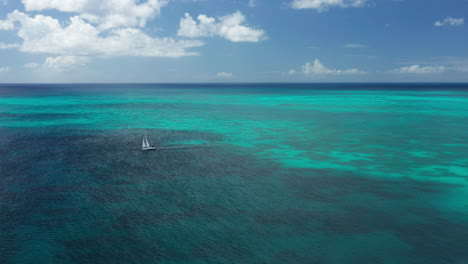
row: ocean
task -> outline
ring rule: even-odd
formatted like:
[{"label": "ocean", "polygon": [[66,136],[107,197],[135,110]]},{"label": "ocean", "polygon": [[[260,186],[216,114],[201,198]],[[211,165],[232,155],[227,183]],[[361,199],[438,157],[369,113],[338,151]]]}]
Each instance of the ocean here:
[{"label": "ocean", "polygon": [[[0,264],[88,263],[99,264],[209,264],[213,263],[246,264],[275,263],[300,264],[421,264],[468,264],[468,84],[356,84],[24,84],[0,84]],[[165,149],[145,152],[141,151],[142,138],[146,135],[152,144]]]}]

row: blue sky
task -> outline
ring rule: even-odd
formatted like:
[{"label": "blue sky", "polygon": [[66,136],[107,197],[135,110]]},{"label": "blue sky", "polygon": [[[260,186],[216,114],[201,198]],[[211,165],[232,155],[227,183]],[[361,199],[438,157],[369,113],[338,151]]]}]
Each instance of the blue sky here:
[{"label": "blue sky", "polygon": [[0,0],[0,82],[338,82],[345,81],[360,82],[417,81],[468,82],[468,36],[465,22],[468,12],[468,0],[139,0]]}]

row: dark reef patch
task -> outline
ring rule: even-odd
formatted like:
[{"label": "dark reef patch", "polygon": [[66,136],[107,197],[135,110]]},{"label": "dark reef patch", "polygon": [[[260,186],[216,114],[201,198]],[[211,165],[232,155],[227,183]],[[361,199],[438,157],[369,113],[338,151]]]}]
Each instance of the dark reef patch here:
[{"label": "dark reef patch", "polygon": [[0,120],[1,118],[5,118],[24,119],[33,121],[46,120],[67,119],[81,118],[85,117],[84,115],[67,113],[48,113],[47,112],[43,113],[0,113]]},{"label": "dark reef patch", "polygon": [[194,259],[213,259],[222,263],[232,263],[232,261],[240,261],[248,259],[253,257],[254,253],[245,246],[234,241],[211,241],[198,244],[192,247],[190,253],[190,257]]},{"label": "dark reef patch", "polygon": [[64,257],[73,263],[115,263],[119,264],[140,263],[145,263],[158,262],[164,260],[181,260],[186,259],[184,253],[157,240],[122,236],[102,236],[100,237],[93,237],[61,241],[68,253]]},{"label": "dark reef patch", "polygon": [[321,170],[300,170],[296,169],[289,172],[284,178],[285,183],[291,188],[296,195],[302,198],[323,202],[337,202],[351,196],[367,194],[380,199],[399,200],[410,200],[426,193],[442,193],[453,188],[464,187],[464,185],[431,182],[427,181],[417,181],[409,179],[397,179],[393,180],[373,179],[366,177],[357,175],[352,172],[344,172],[332,170],[327,171]]},{"label": "dark reef patch", "polygon": [[[184,131],[150,130],[146,131],[118,130],[98,131],[57,128],[37,129],[2,129],[0,136],[0,204],[0,262],[10,264],[12,257],[22,254],[30,241],[43,240],[59,246],[51,253],[58,263],[162,263],[169,261],[184,263],[196,262],[219,263],[328,263],[327,255],[337,250],[335,243],[337,239],[352,241],[354,237],[364,237],[379,233],[390,234],[410,248],[397,257],[404,263],[456,263],[468,259],[466,247],[468,243],[468,217],[463,214],[450,214],[430,206],[450,192],[466,186],[404,179],[379,179],[353,172],[336,170],[286,169],[267,159],[258,159],[253,154],[235,147],[221,144],[213,147],[222,137],[216,134]],[[194,148],[149,152],[140,152],[141,136],[145,132],[151,133],[157,145],[172,146],[176,142],[199,140],[208,143]],[[349,259],[349,263],[384,263],[382,257],[371,255],[367,257],[359,256]],[[323,237],[316,245],[301,245],[301,238]],[[283,241],[292,238],[301,248],[295,248]],[[350,243],[350,249],[362,246]]]}]

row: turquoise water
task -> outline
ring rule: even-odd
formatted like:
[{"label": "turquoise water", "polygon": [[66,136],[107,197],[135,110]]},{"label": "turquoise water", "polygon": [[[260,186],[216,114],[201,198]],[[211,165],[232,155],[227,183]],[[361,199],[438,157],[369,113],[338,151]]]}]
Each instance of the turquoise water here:
[{"label": "turquoise water", "polygon": [[[438,263],[468,263],[468,85],[414,84],[349,84],[181,85],[84,85],[0,85],[0,263],[297,263]],[[141,140],[145,133],[154,145],[175,149],[151,152],[140,152]]]}]

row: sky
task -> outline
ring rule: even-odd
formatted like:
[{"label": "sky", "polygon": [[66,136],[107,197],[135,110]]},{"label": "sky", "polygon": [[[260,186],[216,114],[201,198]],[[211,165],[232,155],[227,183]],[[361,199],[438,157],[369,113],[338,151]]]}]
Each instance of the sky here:
[{"label": "sky", "polygon": [[468,30],[465,19],[468,15],[468,0],[0,0],[0,83],[93,83],[236,82],[468,82]]}]

